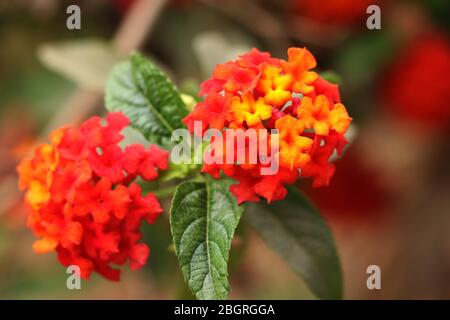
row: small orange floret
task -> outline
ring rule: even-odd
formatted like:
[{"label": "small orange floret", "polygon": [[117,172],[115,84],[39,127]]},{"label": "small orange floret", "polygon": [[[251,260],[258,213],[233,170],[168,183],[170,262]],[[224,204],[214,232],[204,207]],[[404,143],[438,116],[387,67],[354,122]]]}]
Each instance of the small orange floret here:
[{"label": "small orange floret", "polygon": [[271,65],[266,65],[263,70],[263,75],[257,87],[258,90],[264,93],[264,101],[268,104],[275,106],[281,106],[289,100],[291,99],[291,91],[288,90],[291,85],[293,80],[291,74],[281,74],[282,70],[280,67]]},{"label": "small orange floret", "polygon": [[288,48],[288,61],[283,63],[283,68],[286,73],[291,74],[293,78],[292,87],[291,86],[292,91],[300,93],[305,94],[311,93],[314,89],[312,83],[318,79],[318,74],[310,70],[316,67],[316,61],[313,55],[305,48]]},{"label": "small orange floret", "polygon": [[329,101],[323,94],[316,97],[314,103],[310,97],[304,97],[300,105],[297,110],[297,114],[299,119],[306,129],[313,128],[316,134],[324,136],[328,135],[330,130],[334,130],[338,133],[345,133],[352,119],[349,116],[344,105],[340,103],[335,104],[331,110]]},{"label": "small orange floret", "polygon": [[307,164],[310,160],[310,156],[307,152],[311,147],[313,143],[313,140],[302,135],[304,128],[303,124],[297,119],[289,115],[286,115],[276,121],[275,128],[279,130],[280,148],[280,165],[289,168],[289,169],[300,168]]},{"label": "small orange floret", "polygon": [[231,101],[230,111],[233,115],[235,122],[241,124],[245,121],[248,126],[255,126],[261,123],[262,120],[266,120],[270,118],[272,113],[272,107],[264,102],[264,98],[259,98],[255,101],[254,97],[250,94],[246,94],[241,97],[234,96]]},{"label": "small orange floret", "polygon": [[65,129],[60,129],[53,132],[50,137],[51,143],[49,144],[43,144],[36,149],[33,159],[25,159],[17,168],[19,175],[19,190],[27,190],[25,198],[33,209],[38,209],[49,201],[50,197],[50,189],[52,182],[53,173],[57,167],[59,162],[59,154],[56,149],[62,138]]}]

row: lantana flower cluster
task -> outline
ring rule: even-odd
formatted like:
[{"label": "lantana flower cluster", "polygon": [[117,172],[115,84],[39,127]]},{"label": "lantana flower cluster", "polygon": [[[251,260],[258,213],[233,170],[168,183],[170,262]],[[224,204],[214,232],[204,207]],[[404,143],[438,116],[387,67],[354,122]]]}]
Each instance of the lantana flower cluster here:
[{"label": "lantana flower cluster", "polygon": [[141,195],[141,188],[133,181],[139,176],[145,180],[155,180],[158,176],[158,171],[168,168],[168,152],[153,145],[148,148],[138,144],[130,145],[123,149],[118,145],[124,138],[120,131],[129,125],[129,120],[121,113],[109,113],[104,126],[100,117],[93,117],[85,122],[78,128],[69,127],[58,129],[51,134],[50,143],[41,145],[36,149],[32,158],[23,160],[18,167],[20,189],[26,190],[25,201],[32,209],[28,219],[28,225],[40,239],[33,244],[34,252],[43,253],[56,250],[59,260],[64,266],[79,265],[82,278],[88,278],[94,270],[110,280],[119,280],[120,270],[112,267],[111,264],[122,265],[129,261],[131,269],[138,269],[145,264],[149,255],[149,246],[139,242],[141,235],[139,228],[143,220],[153,223],[163,210],[154,194]]},{"label": "lantana flower cluster", "polygon": [[316,59],[306,48],[289,48],[287,61],[271,57],[269,53],[263,52],[253,49],[237,59],[217,66],[211,78],[202,83],[200,95],[205,97],[183,121],[192,133],[194,129],[194,121],[201,121],[203,130],[210,128],[222,130],[229,128],[253,129],[277,129],[279,137],[279,171],[270,175],[261,175],[262,163],[253,164],[245,163],[203,165],[202,170],[218,178],[221,172],[239,182],[230,188],[240,203],[247,201],[259,201],[260,197],[266,198],[269,202],[283,199],[287,193],[285,185],[294,183],[299,177],[313,178],[313,187],[328,185],[334,171],[334,166],[329,160],[334,151],[341,153],[346,143],[345,134],[352,120],[349,116],[345,107],[340,101],[338,86],[325,80],[312,70],[316,67]]}]

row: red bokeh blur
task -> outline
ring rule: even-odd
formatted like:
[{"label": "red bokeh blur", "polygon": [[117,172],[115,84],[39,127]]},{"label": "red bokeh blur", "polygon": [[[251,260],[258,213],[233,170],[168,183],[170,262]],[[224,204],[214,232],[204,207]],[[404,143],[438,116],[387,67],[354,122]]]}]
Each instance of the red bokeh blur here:
[{"label": "red bokeh blur", "polygon": [[400,50],[386,70],[379,82],[380,92],[383,102],[393,114],[400,118],[417,123],[429,128],[450,129],[450,83],[449,79],[450,71],[450,43],[447,37],[437,32],[417,37]]},{"label": "red bokeh blur", "polygon": [[345,154],[344,156],[335,163],[336,168],[335,174],[328,187],[322,188],[311,188],[308,183],[302,183],[301,188],[318,208],[325,217],[333,223],[335,220],[347,223],[362,223],[370,221],[381,221],[384,217],[380,216],[391,198],[388,188],[382,182],[380,176],[380,172],[368,165],[357,149],[352,146]]},{"label": "red bokeh blur", "polygon": [[318,1],[312,0],[292,0],[292,9],[299,14],[310,18],[318,22],[325,24],[344,26],[350,26],[356,24],[361,23],[366,15],[367,7],[371,5],[378,5],[383,1],[377,0],[324,0]]}]

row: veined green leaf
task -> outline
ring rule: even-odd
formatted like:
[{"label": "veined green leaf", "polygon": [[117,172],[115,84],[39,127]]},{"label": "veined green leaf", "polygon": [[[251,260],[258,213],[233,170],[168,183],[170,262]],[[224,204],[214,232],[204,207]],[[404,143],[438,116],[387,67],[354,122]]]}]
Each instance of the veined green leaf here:
[{"label": "veined green leaf", "polygon": [[228,280],[228,259],[231,242],[243,211],[242,207],[238,205],[235,197],[229,191],[230,182],[221,180],[199,182],[185,182],[179,185],[173,198],[170,219],[172,232],[177,256],[182,269],[183,276],[189,287],[198,299],[226,299],[230,290]]},{"label": "veined green leaf", "polygon": [[138,53],[134,53],[128,60],[120,63],[114,67],[106,85],[105,100],[106,107],[111,111],[121,111],[130,118],[132,126],[141,132],[149,141],[163,145],[168,145],[173,130],[184,126],[181,120],[187,115],[188,111],[178,91],[168,78],[151,62]]}]

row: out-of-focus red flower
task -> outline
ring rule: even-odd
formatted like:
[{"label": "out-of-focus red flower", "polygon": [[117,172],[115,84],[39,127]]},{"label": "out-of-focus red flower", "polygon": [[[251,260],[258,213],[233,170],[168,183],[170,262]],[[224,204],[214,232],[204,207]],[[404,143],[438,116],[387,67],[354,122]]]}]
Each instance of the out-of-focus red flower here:
[{"label": "out-of-focus red flower", "polygon": [[415,39],[403,49],[387,68],[379,83],[382,99],[394,114],[404,119],[413,121],[430,127],[441,128],[450,128],[450,83],[449,79],[450,71],[450,43],[448,37],[437,34],[429,34]]},{"label": "out-of-focus red flower", "polygon": [[130,145],[123,150],[117,144],[124,138],[119,132],[130,123],[122,113],[110,113],[106,118],[106,124],[102,126],[100,117],[93,117],[85,122],[78,128],[62,128],[52,132],[50,144],[43,144],[36,149],[32,158],[23,160],[18,167],[20,190],[26,190],[25,201],[32,209],[28,218],[28,225],[40,239],[33,244],[34,252],[43,253],[56,250],[59,260],[64,266],[79,265],[82,278],[89,278],[93,270],[112,280],[119,280],[120,270],[113,268],[111,264],[123,265],[129,260],[131,269],[138,269],[144,265],[149,255],[148,245],[139,242],[141,235],[139,229],[142,219],[152,224],[162,211],[159,202],[152,193],[142,197],[140,187],[132,181],[139,175],[146,180],[152,180],[158,178],[158,170],[168,169],[168,152],[154,146],[147,149],[140,145]]},{"label": "out-of-focus red flower", "polygon": [[330,185],[326,188],[312,188],[305,184],[301,184],[300,187],[327,218],[331,220],[335,218],[341,222],[344,218],[346,222],[361,222],[381,218],[380,214],[391,199],[389,191],[382,182],[381,175],[377,170],[370,168],[352,148],[346,155],[335,163],[336,172]]},{"label": "out-of-focus red flower", "polygon": [[[246,130],[261,129],[268,134],[268,148],[270,152],[274,134],[270,133],[272,129],[277,129],[279,165],[279,171],[268,175],[261,175],[261,169],[270,166],[262,163],[249,163],[249,140],[243,149],[216,151],[215,157],[222,157],[224,163],[228,154],[233,151],[235,159],[233,164],[214,164],[204,165],[202,171],[208,173],[217,179],[221,171],[239,182],[229,188],[236,196],[239,203],[247,201],[259,201],[259,197],[265,198],[269,202],[283,199],[287,192],[285,185],[294,183],[299,176],[312,178],[314,187],[327,186],[334,172],[334,166],[328,162],[334,150],[341,151],[346,142],[344,136],[352,120],[340,100],[338,87],[321,78],[313,70],[316,66],[316,59],[306,48],[289,48],[287,61],[273,58],[268,53],[254,49],[235,60],[217,66],[211,78],[202,83],[200,95],[205,97],[204,101],[197,104],[192,112],[183,120],[190,131],[194,131],[195,121],[202,121],[202,131],[211,128],[221,130],[229,128]],[[238,153],[245,154],[245,163],[238,163]]]},{"label": "out-of-focus red flower", "polygon": [[319,1],[311,0],[292,0],[292,9],[299,14],[310,18],[320,23],[343,26],[350,26],[357,24],[365,25],[365,20],[367,7],[371,5],[378,5],[383,1],[379,0],[323,0]]}]

